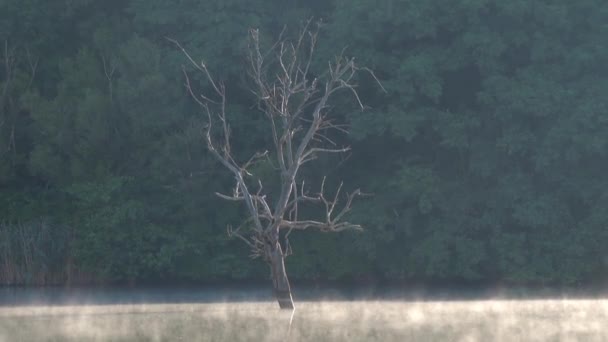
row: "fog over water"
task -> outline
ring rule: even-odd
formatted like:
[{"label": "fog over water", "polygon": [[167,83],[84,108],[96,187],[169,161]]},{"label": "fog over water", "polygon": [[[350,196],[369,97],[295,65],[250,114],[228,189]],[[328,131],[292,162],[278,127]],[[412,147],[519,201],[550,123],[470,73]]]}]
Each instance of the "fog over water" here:
[{"label": "fog over water", "polygon": [[312,292],[296,303],[296,312],[280,311],[265,289],[218,289],[199,290],[188,289],[108,290],[47,290],[38,292],[30,290],[2,289],[0,312],[0,342],[21,341],[370,341],[608,341],[608,300],[599,298],[558,298],[529,299],[503,295],[485,296],[475,299],[455,295],[453,300],[446,295],[402,296],[379,296],[375,299],[364,299],[361,293],[328,291],[334,298],[314,300]]}]

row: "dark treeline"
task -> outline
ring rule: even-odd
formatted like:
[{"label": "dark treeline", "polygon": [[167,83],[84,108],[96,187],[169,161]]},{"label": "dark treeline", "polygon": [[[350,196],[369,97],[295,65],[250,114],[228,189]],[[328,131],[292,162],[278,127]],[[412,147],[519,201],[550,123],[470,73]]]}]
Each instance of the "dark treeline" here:
[{"label": "dark treeline", "polygon": [[257,27],[269,43],[287,25],[293,31],[307,17],[323,20],[317,63],[323,63],[342,50],[373,70],[388,92],[381,92],[371,79],[359,79],[361,99],[370,109],[361,112],[348,101],[334,103],[336,115],[349,122],[351,134],[343,142],[352,145],[352,153],[320,160],[305,171],[315,180],[326,174],[329,181],[374,194],[355,203],[350,221],[363,224],[365,231],[336,234],[301,233],[291,239],[294,255],[286,260],[292,279],[376,279],[415,281],[500,281],[515,284],[577,284],[601,280],[608,266],[608,39],[608,3],[604,0],[313,0],[158,0],[98,1],[0,0],[0,284],[47,284],[152,281],[199,281],[266,278],[269,274],[263,262],[248,262],[248,247],[226,235],[226,224],[237,224],[244,218],[242,208],[219,200],[213,192],[229,190],[233,180],[207,152],[201,138],[201,112],[184,91],[182,68],[186,58],[165,37],[177,39],[195,58],[204,58],[210,69],[227,84],[235,150],[247,152],[268,142],[263,120],[248,89],[245,57],[247,28]]}]

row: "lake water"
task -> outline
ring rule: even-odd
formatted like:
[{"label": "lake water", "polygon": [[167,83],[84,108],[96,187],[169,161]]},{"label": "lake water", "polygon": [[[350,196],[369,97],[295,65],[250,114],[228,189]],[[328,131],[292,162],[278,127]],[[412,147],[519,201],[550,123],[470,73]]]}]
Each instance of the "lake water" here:
[{"label": "lake water", "polygon": [[[535,299],[512,296],[490,296],[484,293],[476,298],[470,294],[459,295],[446,293],[430,294],[411,293],[404,295],[389,291],[385,294],[363,290],[358,291],[334,289],[319,291],[305,291],[293,312],[279,310],[266,288],[217,288],[198,289],[29,289],[0,289],[0,342],[19,341],[608,341],[608,300],[600,298],[549,298]],[[321,292],[332,298],[322,299]]]}]

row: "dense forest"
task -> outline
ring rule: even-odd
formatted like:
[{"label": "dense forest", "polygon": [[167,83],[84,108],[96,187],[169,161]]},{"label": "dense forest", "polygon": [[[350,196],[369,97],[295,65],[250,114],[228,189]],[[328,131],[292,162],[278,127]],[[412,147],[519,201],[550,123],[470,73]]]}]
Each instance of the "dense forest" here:
[{"label": "dense forest", "polygon": [[323,21],[315,68],[321,68],[342,49],[375,72],[387,92],[381,91],[370,77],[360,76],[358,92],[368,109],[361,111],[349,99],[336,97],[333,114],[349,124],[350,135],[336,137],[353,148],[349,153],[321,158],[305,170],[308,177],[363,190],[371,195],[355,202],[349,218],[366,229],[333,234],[302,231],[290,238],[294,254],[286,260],[292,279],[317,280],[465,281],[519,284],[587,284],[605,279],[608,263],[608,3],[604,0],[288,0],[0,0],[0,284],[82,284],[152,282],[191,282],[268,279],[268,269],[261,261],[249,261],[247,246],[227,235],[225,226],[243,221],[243,208],[214,196],[215,191],[229,191],[233,180],[206,150],[201,134],[202,112],[184,90],[184,54],[165,38],[177,39],[193,57],[204,59],[211,71],[226,83],[235,150],[248,152],[269,142],[262,115],[255,108],[245,68],[247,29],[255,27],[269,43],[287,25],[287,35],[309,17]]}]

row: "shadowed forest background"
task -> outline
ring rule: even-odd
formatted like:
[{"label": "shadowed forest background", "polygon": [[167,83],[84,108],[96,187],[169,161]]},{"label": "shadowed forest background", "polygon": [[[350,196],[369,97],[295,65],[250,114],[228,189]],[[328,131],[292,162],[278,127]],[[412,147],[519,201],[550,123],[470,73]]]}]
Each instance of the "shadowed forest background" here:
[{"label": "shadowed forest background", "polygon": [[[374,194],[354,203],[349,220],[365,226],[365,231],[336,234],[294,233],[291,239],[294,255],[286,260],[291,278],[303,280],[352,280],[505,282],[510,284],[573,285],[605,281],[608,262],[608,6],[604,0],[347,0],[107,0],[0,0],[0,284],[80,284],[152,282],[192,282],[267,279],[268,269],[261,261],[249,261],[247,245],[226,236],[226,224],[237,225],[244,217],[243,207],[218,199],[213,192],[229,190],[234,181],[207,151],[201,137],[202,113],[183,88],[182,65],[187,65],[182,53],[165,38],[177,39],[195,59],[203,59],[215,76],[226,81],[234,151],[246,157],[270,141],[245,71],[247,30],[255,26],[270,44],[287,24],[291,32],[310,16],[324,21],[317,53],[317,71],[342,49],[375,72],[388,93],[381,92],[371,78],[360,78],[359,96],[368,109],[361,112],[350,98],[337,98],[334,115],[349,123],[351,135],[335,137],[338,143],[352,145],[350,154],[326,156],[303,171],[314,180],[328,174],[328,182]],[[271,164],[258,165],[260,174]]]}]

